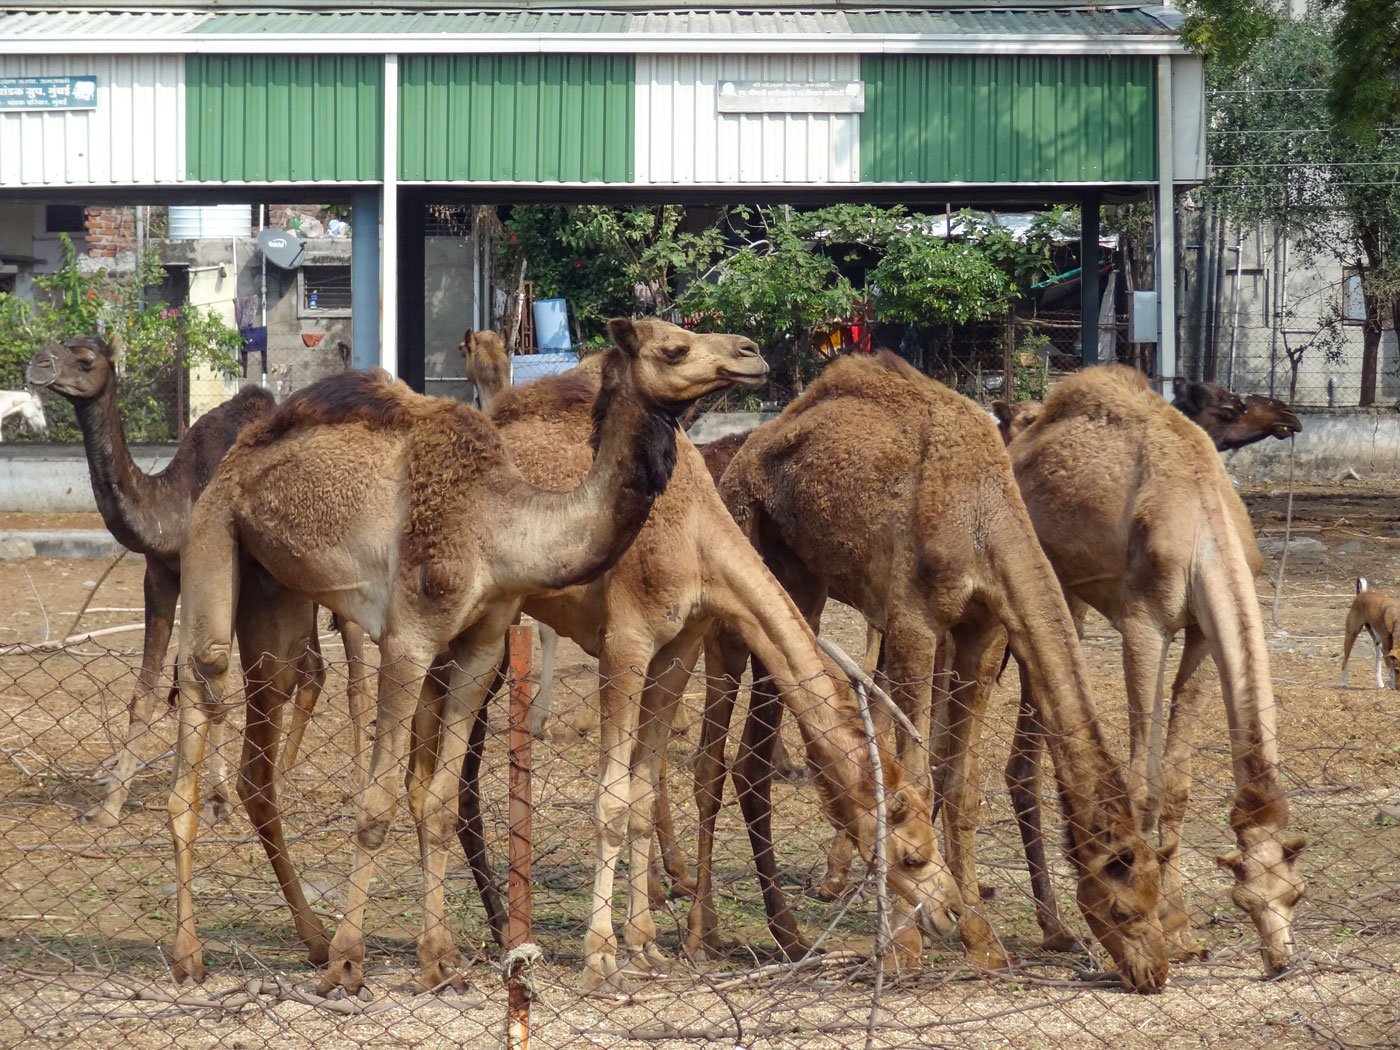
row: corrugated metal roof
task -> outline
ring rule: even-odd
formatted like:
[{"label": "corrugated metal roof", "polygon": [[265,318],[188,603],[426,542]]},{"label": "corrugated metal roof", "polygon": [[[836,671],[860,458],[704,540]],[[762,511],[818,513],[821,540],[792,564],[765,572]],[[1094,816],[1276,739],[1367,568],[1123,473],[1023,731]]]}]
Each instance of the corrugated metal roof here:
[{"label": "corrugated metal roof", "polygon": [[960,36],[1162,40],[1175,35],[1161,9],[1147,6],[1062,7],[974,5],[842,9],[817,2],[804,5],[727,8],[651,8],[621,0],[614,10],[598,5],[505,8],[489,6],[453,8],[406,3],[396,7],[391,0],[384,7],[330,7],[317,4],[297,10],[269,7],[148,8],[139,10],[57,7],[0,7],[0,53],[6,42],[85,39],[93,51],[102,39],[137,40],[229,36],[308,36],[375,37],[550,36],[586,37],[603,34],[626,34],[651,41],[663,37],[763,37],[849,38],[956,38]]}]

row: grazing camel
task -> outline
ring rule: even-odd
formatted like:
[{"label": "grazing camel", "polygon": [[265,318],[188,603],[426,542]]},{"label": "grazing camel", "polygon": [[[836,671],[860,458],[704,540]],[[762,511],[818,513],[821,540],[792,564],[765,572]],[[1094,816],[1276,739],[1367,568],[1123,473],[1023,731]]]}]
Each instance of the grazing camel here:
[{"label": "grazing camel", "polygon": [[[178,886],[172,970],[177,980],[203,977],[202,948],[195,929],[191,883],[198,805],[198,773],[211,712],[228,703],[231,640],[236,626],[242,654],[260,654],[245,671],[250,686],[239,793],[277,874],[300,938],[313,961],[330,961],[319,990],[354,995],[364,987],[364,919],[375,863],[404,787],[418,829],[424,870],[423,922],[416,987],[420,992],[464,984],[445,914],[446,848],[456,829],[458,782],[470,726],[500,660],[503,634],[527,596],[586,583],[624,554],[670,479],[676,456],[675,418],[695,399],[735,382],[753,382],[767,370],[753,342],[731,334],[695,335],[658,322],[617,319],[608,324],[614,346],[604,355],[601,388],[592,406],[594,462],[580,484],[567,492],[540,491],[521,477],[494,426],[477,411],[454,401],[418,396],[382,372],[347,373],[312,384],[242,436],[197,504],[187,541],[179,736],[175,782],[169,804]],[[303,647],[313,600],[365,627],[381,648],[376,732],[369,778],[360,793],[354,860],[344,918],[329,946],[285,849],[272,772],[280,709],[292,683],[286,661]],[[432,667],[450,675],[450,689],[436,699],[425,681]]]},{"label": "grazing camel", "polygon": [[490,330],[467,330],[458,348],[464,360],[466,377],[473,385],[477,406],[484,413],[489,415],[496,398],[511,385],[510,362],[504,342],[499,334]]},{"label": "grazing camel", "polygon": [[[967,688],[985,673],[983,656],[1005,627],[1012,649],[1029,669],[1048,734],[1066,816],[1070,856],[1079,875],[1078,900],[1091,928],[1113,957],[1124,984],[1135,991],[1157,991],[1167,978],[1167,950],[1157,913],[1160,884],[1158,858],[1140,833],[1120,767],[1109,755],[1089,692],[1088,675],[1065,600],[1035,539],[1003,445],[985,412],[887,353],[833,362],[777,420],[753,433],[723,475],[720,492],[737,521],[814,624],[829,594],[859,610],[883,635],[883,662],[896,699],[922,731],[930,725],[929,684],[936,643],[947,635],[955,644],[950,668],[959,687],[951,695],[944,779],[948,856],[965,905],[959,932],[975,964],[1002,967],[1008,960],[981,914],[972,847],[979,797],[973,748],[984,690]],[[927,773],[927,757],[906,734],[900,741],[902,761]],[[743,666],[727,654],[726,670]]]},{"label": "grazing camel", "polygon": [[[1255,922],[1268,972],[1285,970],[1293,955],[1292,914],[1305,889],[1295,863],[1307,839],[1287,830],[1289,810],[1278,776],[1276,713],[1262,624],[1252,580],[1263,565],[1246,513],[1206,435],[1169,408],[1135,369],[1116,366],[1088,369],[1064,381],[1008,446],[1017,482],[1042,545],[1077,613],[1089,605],[1104,615],[1123,637],[1131,738],[1130,787],[1144,831],[1158,826],[1164,861],[1164,929],[1178,958],[1202,953],[1190,934],[1177,855],[1189,789],[1191,752],[1200,703],[1203,659],[1209,653],[1220,671],[1229,723],[1236,796],[1230,820],[1240,848],[1218,859],[1237,879],[1231,897]],[[1037,731],[1024,694],[1021,727],[1008,771],[1013,795],[1028,795]],[[1163,748],[1161,697],[1169,643],[1181,631],[1185,636]],[[1035,803],[1034,791],[1017,804],[1018,813]]]},{"label": "grazing camel", "polygon": [[1174,380],[1172,405],[1208,432],[1218,452],[1237,449],[1270,437],[1285,439],[1303,431],[1301,421],[1287,405],[1274,399],[1252,394],[1243,399],[1218,384],[1208,381],[1193,382],[1178,378]]},{"label": "grazing camel", "polygon": [[18,391],[0,391],[0,441],[3,441],[3,422],[11,416],[17,416],[32,433],[39,434],[47,431],[47,421],[44,414],[42,402],[36,394],[26,390]]},{"label": "grazing camel", "polygon": [[[671,718],[707,633],[721,625],[737,634],[772,668],[784,698],[796,713],[828,818],[855,838],[867,856],[873,847],[873,780],[854,697],[831,679],[810,630],[734,523],[719,498],[700,453],[681,435],[674,476],[630,549],[611,570],[590,584],[527,599],[524,611],[566,635],[599,660],[602,759],[597,796],[598,849],[592,914],[585,947],[584,988],[621,989],[630,983],[619,965],[611,913],[614,865],[625,841],[629,847],[628,914],[623,936],[635,967],[650,970],[663,963],[649,909],[647,874],[662,751],[671,734]],[[588,411],[598,379],[584,368],[513,389],[494,404],[493,419],[522,474],[545,488],[566,490],[589,470]],[[951,930],[957,895],[933,841],[928,799],[891,760],[885,767],[894,837],[890,845],[891,885],[910,908],[925,908],[935,928]],[[772,852],[766,789],[755,762],[756,749],[745,745],[734,774],[755,852]],[[493,925],[504,915],[483,862],[477,809],[477,828],[463,839]],[[807,951],[791,914],[784,908],[770,908],[770,928],[781,947],[795,958]],[[918,933],[900,939],[899,965],[913,967],[920,950]],[[463,779],[464,804],[475,790],[476,766],[467,766]],[[764,880],[764,899],[770,902],[778,883]]]},{"label": "grazing camel", "polygon": [[[274,410],[273,395],[257,387],[245,388],[229,401],[202,416],[187,432],[168,466],[158,474],[148,476],[132,461],[117,406],[116,377],[113,347],[99,338],[86,336],[39,350],[28,365],[27,382],[65,397],[72,403],[83,436],[96,504],[109,531],[123,546],[145,556],[144,597],[145,632],[142,661],[131,703],[128,725],[109,787],[102,801],[79,819],[100,828],[116,825],[139,760],[139,746],[151,719],[181,586],[181,546],[186,537],[193,505],[242,428]],[[369,710],[368,687],[355,688],[354,670],[362,665],[363,632],[350,623],[342,633],[352,668],[351,706],[355,755],[362,756]],[[312,704],[324,679],[324,666],[314,631],[311,649],[303,660],[297,704]],[[217,742],[210,752],[211,816],[220,820],[227,812],[226,771]]]}]

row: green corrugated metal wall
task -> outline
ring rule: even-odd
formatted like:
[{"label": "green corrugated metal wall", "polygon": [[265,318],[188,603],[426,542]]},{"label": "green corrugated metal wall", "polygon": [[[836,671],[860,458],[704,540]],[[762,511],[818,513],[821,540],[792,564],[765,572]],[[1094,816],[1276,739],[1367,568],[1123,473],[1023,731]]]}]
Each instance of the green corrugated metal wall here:
[{"label": "green corrugated metal wall", "polygon": [[635,61],[632,55],[458,55],[454,56],[406,56],[401,59],[400,122],[400,179],[414,181],[629,182],[633,180],[635,84]]},{"label": "green corrugated metal wall", "polygon": [[866,108],[860,124],[862,182],[1147,182],[1156,176],[1155,64],[1151,58],[1080,56],[868,56],[861,61],[866,88]]},{"label": "green corrugated metal wall", "polygon": [[190,55],[186,64],[187,176],[193,180],[226,181],[375,181],[382,177],[383,58],[379,56],[288,56]]}]

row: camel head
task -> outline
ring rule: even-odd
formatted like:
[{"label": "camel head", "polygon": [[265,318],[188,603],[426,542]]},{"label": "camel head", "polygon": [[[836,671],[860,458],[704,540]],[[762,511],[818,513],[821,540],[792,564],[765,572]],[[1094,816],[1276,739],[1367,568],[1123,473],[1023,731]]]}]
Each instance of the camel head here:
[{"label": "camel head", "polygon": [[655,318],[632,320],[618,318],[609,322],[608,329],[612,342],[630,362],[633,385],[638,394],[656,405],[680,410],[704,395],[734,385],[753,387],[761,384],[767,377],[768,369],[756,343],[744,336],[719,333],[695,333]]},{"label": "camel head", "polygon": [[96,336],[80,336],[59,344],[52,345],[35,352],[26,371],[26,382],[35,387],[52,390],[70,400],[83,401],[94,399],[103,394],[111,383],[114,375],[114,356],[112,347]]},{"label": "camel head", "polygon": [[47,430],[47,422],[44,412],[42,402],[36,394],[28,393],[18,402],[17,409],[20,418],[31,433],[40,434]]},{"label": "camel head", "polygon": [[1178,378],[1173,383],[1173,406],[1206,430],[1219,451],[1237,449],[1270,437],[1284,439],[1302,431],[1301,420],[1284,403],[1256,394],[1243,399],[1218,384],[1209,381],[1191,382]]},{"label": "camel head", "polygon": [[[937,845],[928,791],[915,785],[896,763],[886,776],[887,860],[888,884],[891,890],[915,909],[940,936],[950,935],[956,928],[961,910],[961,897],[955,880]],[[862,842],[875,843],[874,818],[872,814],[868,837],[862,836]]]},{"label": "camel head", "polygon": [[1233,902],[1251,917],[1259,934],[1261,955],[1269,974],[1280,974],[1291,965],[1295,952],[1292,929],[1294,909],[1306,890],[1306,884],[1297,871],[1297,858],[1307,844],[1306,836],[1295,832],[1274,832],[1262,827],[1254,829],[1254,838],[1246,840],[1242,849],[1233,850],[1217,858],[1217,864],[1234,874],[1235,882],[1231,892]]},{"label": "camel head", "polygon": [[467,329],[458,348],[464,359],[466,376],[476,389],[479,402],[484,412],[490,409],[491,400],[510,383],[509,361],[504,342],[498,333],[488,330],[475,331]]},{"label": "camel head", "polygon": [[991,403],[992,413],[1005,444],[1009,445],[1015,437],[1031,426],[1038,419],[1044,403],[1032,400],[1009,403],[997,400]]},{"label": "camel head", "polygon": [[1081,872],[1076,899],[1094,935],[1114,959],[1121,979],[1130,990],[1141,993],[1161,991],[1166,984],[1169,968],[1169,952],[1159,913],[1162,856],[1135,829],[1117,830],[1112,835],[1094,835],[1070,851]]}]

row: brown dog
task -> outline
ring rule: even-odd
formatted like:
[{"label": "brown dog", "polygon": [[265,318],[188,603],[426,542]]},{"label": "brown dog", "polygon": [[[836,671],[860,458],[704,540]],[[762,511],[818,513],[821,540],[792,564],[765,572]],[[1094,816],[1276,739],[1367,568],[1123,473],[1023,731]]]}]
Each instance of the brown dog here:
[{"label": "brown dog", "polygon": [[1376,689],[1387,688],[1382,676],[1382,660],[1390,673],[1391,688],[1400,688],[1397,678],[1397,668],[1400,662],[1400,603],[1389,597],[1370,590],[1365,578],[1356,578],[1356,596],[1351,605],[1347,619],[1340,687],[1347,688],[1347,665],[1354,644],[1363,627],[1369,632],[1375,651]]}]

